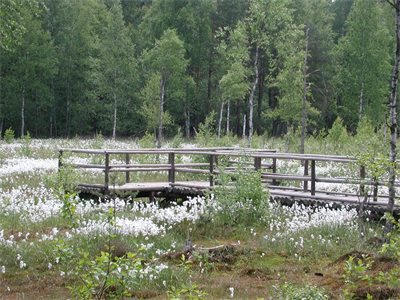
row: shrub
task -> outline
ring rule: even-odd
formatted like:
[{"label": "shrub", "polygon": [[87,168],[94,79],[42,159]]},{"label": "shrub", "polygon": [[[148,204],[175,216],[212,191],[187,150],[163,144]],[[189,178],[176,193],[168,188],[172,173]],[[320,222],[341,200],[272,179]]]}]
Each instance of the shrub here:
[{"label": "shrub", "polygon": [[223,164],[220,163],[219,175],[217,179],[217,185],[214,190],[215,196],[217,201],[221,207],[221,211],[219,211],[219,216],[223,223],[230,223],[237,224],[241,223],[246,224],[252,224],[257,222],[264,213],[269,197],[269,192],[265,191],[261,181],[261,174],[251,169],[246,169],[246,163],[249,163],[246,157],[242,157],[238,162],[238,166],[234,173],[226,171]]},{"label": "shrub", "polygon": [[333,124],[331,129],[329,130],[328,131],[327,140],[332,142],[336,144],[342,144],[344,143],[348,140],[349,136],[348,132],[343,124],[343,120],[339,117],[338,117]]},{"label": "shrub", "polygon": [[11,127],[5,131],[4,136],[4,141],[8,143],[11,143],[14,139],[15,135],[14,133],[14,129],[13,131]]}]

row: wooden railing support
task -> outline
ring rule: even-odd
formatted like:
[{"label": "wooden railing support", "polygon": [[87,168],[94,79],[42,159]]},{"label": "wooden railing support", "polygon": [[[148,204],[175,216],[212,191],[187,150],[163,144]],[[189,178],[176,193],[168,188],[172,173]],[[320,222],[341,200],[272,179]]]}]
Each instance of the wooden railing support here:
[{"label": "wooden railing support", "polygon": [[[128,170],[126,173],[126,183],[130,183],[130,173]],[[130,156],[127,152],[126,157],[126,165],[129,165],[130,163]]]},{"label": "wooden railing support", "polygon": [[360,194],[361,196],[365,196],[365,186],[363,181],[365,178],[365,167],[366,166],[362,165],[360,167],[360,177],[361,181],[360,186]]},{"label": "wooden railing support", "polygon": [[[308,160],[305,160],[304,163],[304,176],[308,176],[309,172],[308,171]],[[308,191],[308,180],[304,180],[303,183],[303,191],[306,192]]]},{"label": "wooden railing support", "polygon": [[377,201],[378,199],[378,183],[376,178],[374,175],[373,180],[374,184],[373,195],[373,201]]},{"label": "wooden railing support", "polygon": [[311,195],[315,195],[316,178],[315,167],[315,160],[311,160]]},{"label": "wooden railing support", "polygon": [[175,154],[173,153],[169,153],[169,160],[170,168],[169,172],[168,179],[170,183],[175,183]]},{"label": "wooden railing support", "polygon": [[210,155],[210,166],[209,164],[210,178],[209,176],[210,187],[213,186],[214,186],[213,176],[214,170],[214,156],[212,155]]},{"label": "wooden railing support", "polygon": [[[272,159],[273,162],[272,165],[273,163],[272,168],[272,173],[276,174],[276,167],[277,159],[275,158]],[[277,185],[277,183],[276,179],[273,179],[272,181],[272,185]]]},{"label": "wooden railing support", "polygon": [[109,194],[109,154],[107,153],[105,153],[105,170],[104,168],[105,176],[105,194]]},{"label": "wooden railing support", "polygon": [[255,171],[259,171],[261,168],[261,158],[259,157],[254,157],[254,167]]},{"label": "wooden railing support", "polygon": [[63,154],[63,150],[59,150],[58,163],[58,169],[59,171],[62,166],[62,160]]}]

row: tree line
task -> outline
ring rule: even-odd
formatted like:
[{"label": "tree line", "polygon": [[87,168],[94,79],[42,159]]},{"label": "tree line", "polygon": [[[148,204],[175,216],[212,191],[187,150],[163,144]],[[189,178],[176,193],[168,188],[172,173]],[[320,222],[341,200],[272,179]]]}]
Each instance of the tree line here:
[{"label": "tree line", "polygon": [[366,118],[377,129],[388,123],[392,72],[395,56],[396,40],[393,26],[395,17],[392,7],[383,0],[99,0],[44,0],[40,3],[33,0],[1,0],[0,89],[0,134],[10,127],[22,137],[29,132],[31,136],[55,138],[92,135],[100,132],[104,135],[115,137],[141,136],[147,132],[156,136],[160,145],[162,137],[176,135],[179,130],[187,137],[195,135],[201,123],[211,117],[218,136],[229,134],[249,137],[249,145],[253,134],[279,136],[296,130],[309,135],[328,130],[338,117],[350,132],[356,132],[358,124]]}]

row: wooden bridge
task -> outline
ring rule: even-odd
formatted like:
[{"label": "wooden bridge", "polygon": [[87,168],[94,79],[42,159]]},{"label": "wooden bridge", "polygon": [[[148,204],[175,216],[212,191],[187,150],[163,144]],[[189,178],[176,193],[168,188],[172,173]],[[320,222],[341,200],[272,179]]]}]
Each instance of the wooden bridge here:
[{"label": "wooden bridge", "polygon": [[[329,203],[335,206],[348,205],[352,207],[358,207],[365,195],[367,202],[365,208],[382,215],[386,208],[388,200],[388,194],[384,192],[382,186],[387,186],[387,181],[378,181],[373,177],[367,177],[365,166],[359,165],[358,160],[354,157],[308,154],[279,153],[275,150],[259,149],[245,149],[227,147],[205,148],[183,149],[179,148],[167,149],[102,150],[90,149],[59,149],[59,168],[78,157],[92,162],[90,163],[72,163],[73,167],[89,171],[102,171],[102,182],[77,182],[77,189],[83,193],[113,195],[133,194],[137,197],[148,197],[152,201],[156,198],[165,198],[170,199],[191,197],[204,194],[214,188],[223,165],[223,172],[234,174],[240,168],[260,172],[263,185],[269,190],[271,199],[290,205],[297,202],[307,205],[325,205]],[[325,177],[318,173],[318,166],[327,165],[331,167],[344,164],[346,169],[357,168],[356,176],[350,177]],[[303,166],[303,174],[284,174],[279,172],[279,161],[301,161]],[[339,184],[346,185],[358,185],[358,192],[345,192],[317,189],[317,183]],[[147,174],[154,171],[158,175],[146,180],[139,176],[132,183],[132,173]],[[395,214],[400,215],[399,205],[395,205]],[[118,181],[115,174],[119,174]],[[396,187],[400,186],[397,180]],[[124,182],[120,183],[122,177]]]}]

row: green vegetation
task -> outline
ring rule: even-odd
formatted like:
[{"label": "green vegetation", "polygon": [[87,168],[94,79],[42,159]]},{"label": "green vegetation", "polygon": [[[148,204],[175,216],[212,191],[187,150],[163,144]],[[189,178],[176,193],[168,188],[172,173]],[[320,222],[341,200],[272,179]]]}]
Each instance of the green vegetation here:
[{"label": "green vegetation", "polygon": [[[181,204],[172,203],[163,208],[145,199],[128,201],[116,198],[85,200],[56,187],[65,182],[72,184],[83,179],[102,180],[103,174],[94,172],[86,174],[67,168],[57,172],[57,147],[84,148],[137,148],[138,143],[127,140],[106,140],[99,134],[94,140],[43,140],[29,139],[29,157],[24,150],[26,141],[18,138],[10,144],[2,140],[0,144],[3,155],[1,172],[12,172],[10,177],[0,176],[0,261],[1,294],[7,299],[14,299],[22,295],[29,298],[49,298],[67,299],[74,295],[79,298],[88,299],[122,298],[175,299],[341,299],[367,298],[368,293],[373,299],[396,299],[400,296],[398,288],[399,281],[398,232],[393,232],[389,243],[382,245],[381,240],[383,223],[360,218],[356,211],[324,207],[310,209],[297,205],[286,207],[268,201],[269,194],[264,192],[258,173],[246,170],[247,157],[243,156],[237,159],[238,172],[230,174],[223,160],[219,161],[220,175],[215,193],[206,198],[195,198]],[[331,143],[328,138],[312,137],[306,140],[307,152],[327,151],[327,153],[354,154],[360,142],[373,152],[378,143],[366,143],[365,138],[385,141],[380,133],[370,136],[360,129],[359,135]],[[284,149],[286,143],[284,139],[266,139],[255,135],[252,142],[257,147]],[[372,161],[369,156],[364,156],[369,175],[384,176],[378,161]],[[204,146],[216,146],[221,142],[209,136],[216,136],[204,128],[201,140]],[[329,174],[347,174],[349,167],[333,169],[328,164],[319,166]],[[301,163],[287,162],[278,166],[282,172],[299,169]],[[146,178],[139,174],[130,179],[139,181],[165,179],[165,173]],[[147,154],[137,158],[141,163],[156,162],[156,157]],[[98,163],[104,163],[95,157],[85,157],[82,153],[75,161],[93,160]],[[185,253],[184,248],[189,238],[195,249],[192,253]],[[64,163],[74,163],[73,157],[64,152]],[[294,136],[290,147],[298,147],[300,140]],[[172,142],[178,147],[189,146],[176,139]],[[238,142],[237,138],[225,136],[225,142]],[[36,168],[28,170],[23,164],[27,161]],[[124,161],[125,157],[116,156],[114,161]],[[160,156],[158,161],[163,162],[169,158]],[[222,188],[223,183],[231,183],[229,188]],[[360,168],[356,164],[354,173]],[[154,142],[154,135],[148,140]],[[396,229],[399,224],[393,220]],[[337,130],[342,131],[338,123]]]},{"label": "green vegetation", "polygon": [[253,137],[279,137],[287,133],[296,135],[303,123],[302,116],[306,116],[305,136],[327,133],[339,117],[346,131],[355,134],[364,118],[368,118],[375,131],[386,126],[388,113],[387,103],[395,51],[394,18],[390,1],[368,0],[269,0],[196,0],[73,0],[45,0],[40,3],[29,0],[4,0],[0,4],[2,30],[0,75],[0,133],[3,137],[7,129],[13,127],[17,137],[25,136],[28,130],[33,138],[90,137],[101,131],[106,137],[131,137],[140,138],[146,134],[157,136],[157,145],[175,136],[180,128],[182,137],[195,137],[200,130],[200,125],[212,116],[212,127],[218,139],[225,137],[248,137],[247,146],[253,145]]}]

